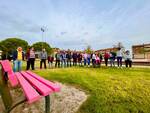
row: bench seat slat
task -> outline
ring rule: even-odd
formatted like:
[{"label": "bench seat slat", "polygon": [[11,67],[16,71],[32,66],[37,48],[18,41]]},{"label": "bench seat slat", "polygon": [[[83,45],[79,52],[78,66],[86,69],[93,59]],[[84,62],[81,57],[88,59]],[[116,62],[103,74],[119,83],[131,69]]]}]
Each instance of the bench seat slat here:
[{"label": "bench seat slat", "polygon": [[43,96],[46,96],[53,92],[51,89],[36,79],[29,74],[23,71],[21,73],[24,78],[28,80],[33,87]]},{"label": "bench seat slat", "polygon": [[15,74],[18,79],[21,86],[27,99],[28,103],[30,103],[35,102],[35,101],[40,99],[41,97],[37,92],[28,82],[21,74],[22,73],[16,72]]},{"label": "bench seat slat", "polygon": [[36,79],[44,84],[50,88],[55,92],[59,92],[60,90],[60,86],[59,85],[49,81],[39,76],[38,76],[34,73],[30,71],[27,71],[28,75],[29,74]]}]

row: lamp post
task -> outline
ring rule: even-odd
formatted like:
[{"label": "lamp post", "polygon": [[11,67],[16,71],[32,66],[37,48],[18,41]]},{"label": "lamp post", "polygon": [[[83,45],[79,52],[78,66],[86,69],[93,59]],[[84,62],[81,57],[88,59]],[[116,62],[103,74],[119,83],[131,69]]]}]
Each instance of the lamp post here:
[{"label": "lamp post", "polygon": [[42,50],[43,48],[44,36],[44,32],[45,32],[44,28],[41,27],[42,35]]}]

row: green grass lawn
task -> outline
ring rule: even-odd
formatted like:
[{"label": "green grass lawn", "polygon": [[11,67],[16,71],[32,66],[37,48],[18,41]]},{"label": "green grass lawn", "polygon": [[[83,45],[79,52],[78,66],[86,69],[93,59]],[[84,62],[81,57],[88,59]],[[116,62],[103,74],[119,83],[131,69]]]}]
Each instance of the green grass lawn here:
[{"label": "green grass lawn", "polygon": [[86,93],[90,95],[86,102],[82,105],[78,111],[78,113],[150,113],[150,69],[138,68],[133,68],[129,69],[123,68],[124,69],[112,68],[105,68],[105,67],[93,69],[94,68],[73,67],[71,68],[57,69],[35,70],[34,72],[46,78],[46,79],[53,80],[79,87],[84,90],[85,90]]}]

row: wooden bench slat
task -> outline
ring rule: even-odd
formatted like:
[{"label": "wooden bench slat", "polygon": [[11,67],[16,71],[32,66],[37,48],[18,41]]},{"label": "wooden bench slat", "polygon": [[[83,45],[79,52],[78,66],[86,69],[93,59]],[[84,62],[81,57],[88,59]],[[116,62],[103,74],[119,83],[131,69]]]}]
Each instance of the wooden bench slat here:
[{"label": "wooden bench slat", "polygon": [[30,83],[42,96],[46,96],[53,92],[51,89],[36,79],[29,74],[23,71],[21,73],[23,77],[27,79]]},{"label": "wooden bench slat", "polygon": [[28,82],[21,74],[22,73],[16,72],[15,74],[18,79],[21,86],[24,92],[25,96],[26,98],[27,96],[27,100],[29,104],[30,103],[34,102],[40,98],[42,97],[37,93],[37,92]]},{"label": "wooden bench slat", "polygon": [[29,74],[36,79],[44,84],[50,88],[55,92],[59,92],[60,90],[60,86],[59,85],[45,79],[39,76],[38,76],[34,73],[30,71],[27,71],[28,75]]}]

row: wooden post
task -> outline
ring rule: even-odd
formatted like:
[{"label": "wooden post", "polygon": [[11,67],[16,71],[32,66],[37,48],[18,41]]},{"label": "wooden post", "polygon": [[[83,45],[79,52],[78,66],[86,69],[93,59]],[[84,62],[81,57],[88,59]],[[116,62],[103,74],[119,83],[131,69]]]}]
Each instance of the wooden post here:
[{"label": "wooden post", "polygon": [[45,113],[50,113],[50,96],[48,95],[46,96],[45,97]]},{"label": "wooden post", "polygon": [[12,101],[13,103],[12,98],[10,92],[10,90],[7,83],[6,79],[5,79],[3,70],[0,64],[0,92],[5,108],[5,109],[7,113],[9,108],[10,109],[12,105]]}]

